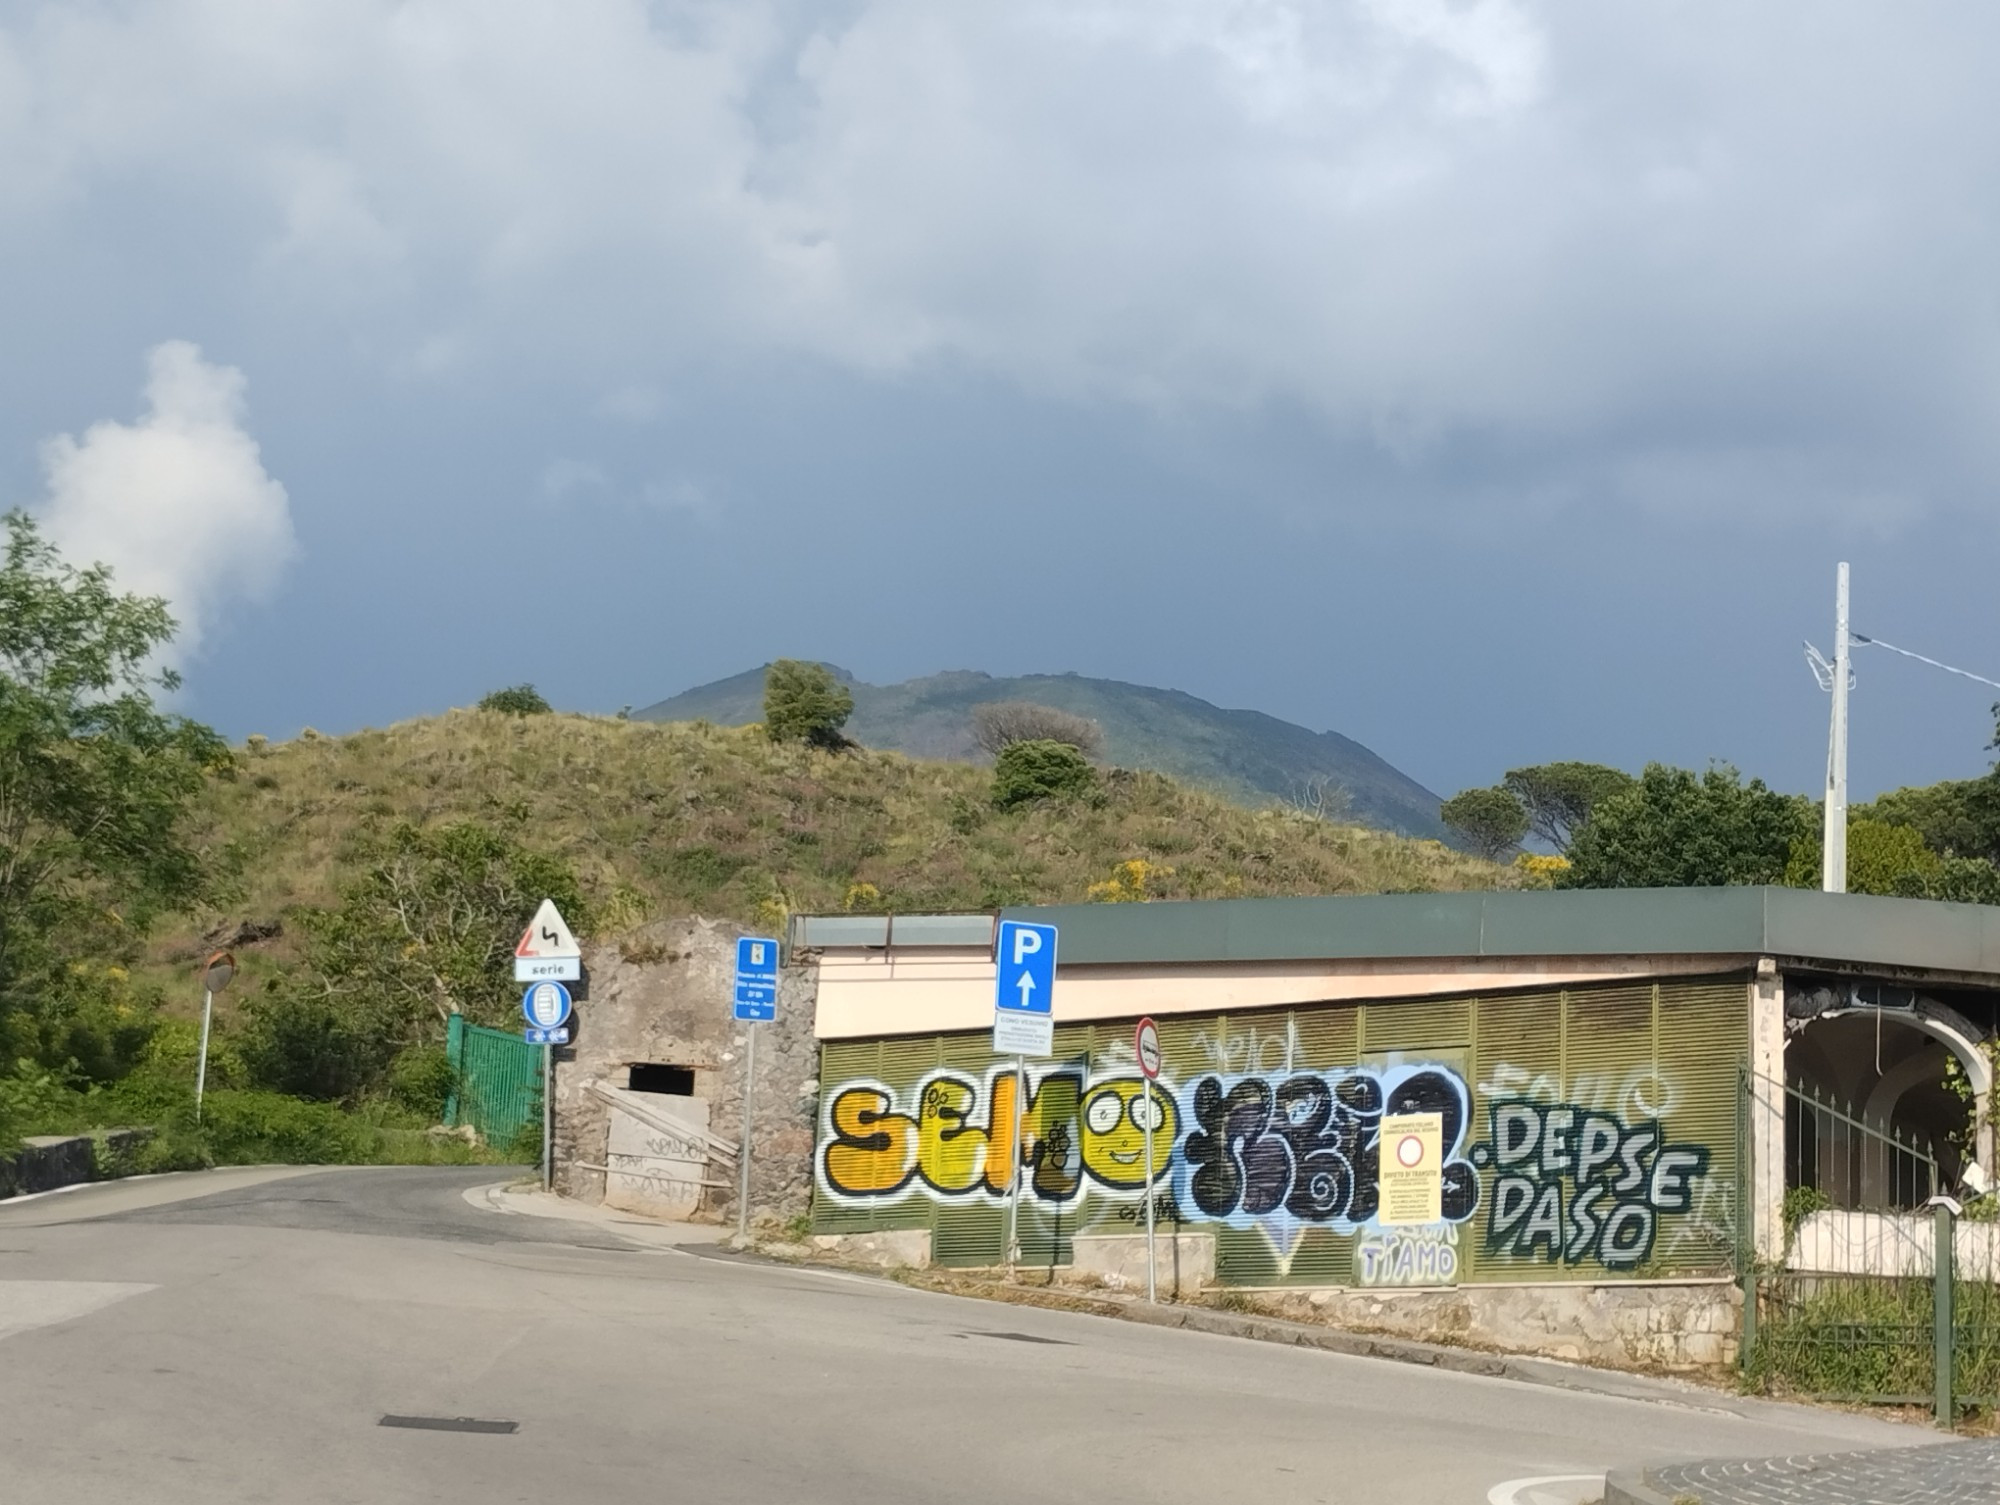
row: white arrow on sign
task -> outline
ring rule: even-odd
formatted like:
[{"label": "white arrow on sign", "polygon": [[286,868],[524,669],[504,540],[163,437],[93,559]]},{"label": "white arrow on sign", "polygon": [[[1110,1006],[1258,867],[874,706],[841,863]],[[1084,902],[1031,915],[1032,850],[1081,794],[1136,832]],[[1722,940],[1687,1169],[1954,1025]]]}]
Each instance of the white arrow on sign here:
[{"label": "white arrow on sign", "polygon": [[1035,987],[1034,979],[1031,975],[1023,974],[1019,979],[1017,984],[1021,997],[1021,1006],[1025,1011],[1032,1008],[1032,993]]}]

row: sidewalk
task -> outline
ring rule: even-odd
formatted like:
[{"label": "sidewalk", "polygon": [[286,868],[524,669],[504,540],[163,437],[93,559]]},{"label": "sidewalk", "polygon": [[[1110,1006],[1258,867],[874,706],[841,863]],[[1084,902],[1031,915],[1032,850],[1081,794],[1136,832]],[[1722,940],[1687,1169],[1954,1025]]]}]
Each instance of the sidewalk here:
[{"label": "sidewalk", "polygon": [[1693,1501],[1703,1505],[1960,1505],[1990,1505],[2000,1498],[2000,1439],[1870,1451],[1731,1461],[1713,1460],[1662,1466],[1640,1471],[1615,1471],[1608,1477],[1604,1505],[1673,1505]]},{"label": "sidewalk", "polygon": [[723,1243],[733,1237],[733,1230],[717,1225],[658,1220],[615,1209],[578,1202],[541,1190],[538,1186],[498,1183],[467,1190],[465,1200],[478,1209],[506,1214],[568,1220],[593,1224],[644,1247],[666,1248]]}]

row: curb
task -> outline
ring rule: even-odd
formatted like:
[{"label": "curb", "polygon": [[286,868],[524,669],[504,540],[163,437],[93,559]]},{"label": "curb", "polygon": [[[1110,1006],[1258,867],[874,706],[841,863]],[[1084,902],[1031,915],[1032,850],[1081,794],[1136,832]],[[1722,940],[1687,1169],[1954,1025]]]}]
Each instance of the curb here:
[{"label": "curb", "polygon": [[[1669,1404],[1741,1418],[1777,1402],[1727,1395],[1687,1381],[1609,1371],[1537,1357],[1509,1355],[1193,1306],[1146,1303],[1136,1298],[1099,1291],[1066,1292],[1058,1288],[1022,1287],[987,1281],[969,1281],[956,1288],[940,1288],[913,1281],[914,1288],[1030,1306],[1078,1312],[1148,1325],[1311,1349],[1347,1356],[1418,1365],[1474,1377],[1507,1380],[1580,1393]],[[1640,1505],[1669,1504],[1659,1496],[1633,1495]],[[886,1271],[864,1271],[892,1280]],[[779,1259],[777,1263],[818,1263]]]},{"label": "curb", "polygon": [[1609,1472],[1606,1477],[1603,1505],[1673,1505],[1672,1499],[1652,1486],[1643,1469],[1620,1469]]}]

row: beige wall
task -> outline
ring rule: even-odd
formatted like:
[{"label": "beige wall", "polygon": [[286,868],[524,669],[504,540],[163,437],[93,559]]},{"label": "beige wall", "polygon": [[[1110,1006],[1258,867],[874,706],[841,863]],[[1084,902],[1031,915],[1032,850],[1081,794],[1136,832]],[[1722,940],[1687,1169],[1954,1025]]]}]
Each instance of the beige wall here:
[{"label": "beige wall", "polygon": [[[1072,966],[1060,969],[1054,1007],[1057,1022],[1275,1007],[1318,1002],[1441,996],[1680,975],[1706,975],[1748,967],[1752,958],[1704,955],[1566,958],[1381,960]],[[822,1040],[981,1029],[992,1023],[996,969],[987,948],[892,951],[830,950],[820,954],[815,1033]]]}]

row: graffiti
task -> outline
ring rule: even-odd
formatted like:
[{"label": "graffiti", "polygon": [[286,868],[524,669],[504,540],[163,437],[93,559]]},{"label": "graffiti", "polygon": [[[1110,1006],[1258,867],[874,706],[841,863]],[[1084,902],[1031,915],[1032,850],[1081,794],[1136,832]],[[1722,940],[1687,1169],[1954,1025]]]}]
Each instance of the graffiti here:
[{"label": "graffiti", "polygon": [[1566,1086],[1558,1075],[1549,1072],[1533,1073],[1524,1068],[1503,1062],[1495,1065],[1490,1076],[1478,1085],[1482,1100],[1517,1099],[1551,1106],[1562,1105],[1637,1119],[1663,1119],[1677,1107],[1676,1092],[1653,1064],[1640,1064],[1621,1072],[1578,1072]]},{"label": "graffiti", "polygon": [[1433,1112],[1442,1115],[1446,1159],[1443,1190],[1443,1216],[1454,1223],[1471,1217],[1480,1194],[1474,1166],[1460,1157],[1470,1118],[1466,1084],[1454,1073],[1435,1065],[1292,1072],[1283,1076],[1202,1077],[1189,1092],[1191,1129],[1182,1148],[1188,1194],[1198,1215],[1246,1226],[1278,1216],[1302,1223],[1328,1224],[1343,1232],[1373,1220],[1379,1207],[1379,1124],[1383,1114]]},{"label": "graffiti", "polygon": [[[1653,1066],[1576,1079],[1589,1090],[1582,1101],[1548,1101],[1552,1081],[1501,1064],[1490,1071],[1527,1094],[1480,1100],[1482,1124],[1474,1124],[1472,1090],[1459,1071],[1435,1061],[1319,1069],[1206,1071],[1184,1084],[1144,1083],[1123,1063],[1099,1078],[1072,1060],[1051,1063],[1024,1083],[1005,1062],[978,1073],[944,1067],[900,1089],[872,1078],[838,1084],[825,1099],[816,1177],[824,1195],[848,1201],[880,1201],[914,1194],[946,1201],[1004,1202],[1018,1168],[1023,1208],[1068,1209],[1093,1195],[1110,1199],[1099,1217],[1113,1226],[1143,1225],[1148,1194],[1159,1222],[1262,1230],[1283,1263],[1311,1229],[1354,1236],[1354,1279],[1368,1286],[1453,1284],[1470,1262],[1456,1230],[1485,1207],[1483,1254],[1553,1266],[1597,1265],[1614,1272],[1730,1248],[1735,1214],[1731,1182],[1709,1178],[1709,1146],[1669,1141],[1664,1120],[1649,1110],[1673,1099],[1673,1088]],[[1382,1228],[1379,1135],[1385,1114],[1437,1113],[1444,1148],[1440,1223]],[[1273,1059],[1292,1048],[1280,1031],[1229,1037],[1230,1060]],[[1149,1192],[1145,1163],[1149,1137],[1154,1170]]]},{"label": "graffiti", "polygon": [[[1178,1223],[1182,1221],[1182,1212],[1176,1199],[1171,1191],[1162,1191],[1153,1197],[1153,1214],[1156,1225],[1171,1222]],[[1119,1221],[1143,1225],[1146,1219],[1146,1203],[1142,1200],[1137,1202],[1125,1202],[1118,1205],[1113,1216]]]},{"label": "graffiti", "polygon": [[1611,1269],[1630,1269],[1651,1255],[1661,1213],[1688,1213],[1693,1203],[1693,1183],[1705,1174],[1711,1152],[1704,1146],[1665,1143],[1662,1125],[1653,1118],[1630,1125],[1615,1114],[1572,1105],[1510,1100],[1490,1104],[1490,1139],[1473,1152],[1476,1161],[1495,1170],[1486,1241],[1488,1249],[1573,1266],[1591,1259]]},{"label": "graffiti", "polygon": [[1372,1228],[1361,1231],[1356,1243],[1354,1265],[1356,1284],[1367,1287],[1432,1286],[1456,1284],[1459,1272],[1459,1229],[1453,1224],[1433,1224],[1405,1227]]},{"label": "graffiti", "polygon": [[930,1074],[911,1095],[916,1112],[898,1107],[896,1091],[878,1082],[847,1083],[833,1095],[828,1110],[826,1144],[820,1159],[821,1180],[830,1192],[844,1197],[891,1197],[918,1183],[940,1195],[1005,1197],[1014,1168],[1008,1149],[1017,1143],[1027,1195],[1055,1203],[1070,1201],[1090,1182],[1116,1190],[1142,1190],[1147,1182],[1144,1163],[1147,1135],[1154,1137],[1155,1183],[1168,1174],[1180,1116],[1171,1095],[1157,1086],[1147,1093],[1138,1078],[1116,1078],[1089,1085],[1075,1069],[1056,1070],[1035,1081],[1024,1109],[1020,1103],[1020,1081],[1012,1069],[1001,1065],[981,1082],[951,1069]]}]

